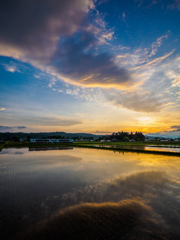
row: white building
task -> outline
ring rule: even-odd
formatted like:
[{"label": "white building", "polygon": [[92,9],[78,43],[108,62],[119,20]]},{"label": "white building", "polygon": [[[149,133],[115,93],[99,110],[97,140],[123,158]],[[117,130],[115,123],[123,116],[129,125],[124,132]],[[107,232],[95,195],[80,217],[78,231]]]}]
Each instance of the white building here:
[{"label": "white building", "polygon": [[73,143],[73,139],[30,139],[30,143]]}]

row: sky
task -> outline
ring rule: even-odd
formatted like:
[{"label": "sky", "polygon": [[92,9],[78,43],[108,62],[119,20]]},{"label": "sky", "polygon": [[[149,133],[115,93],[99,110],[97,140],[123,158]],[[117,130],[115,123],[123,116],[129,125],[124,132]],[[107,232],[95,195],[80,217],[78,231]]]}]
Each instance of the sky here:
[{"label": "sky", "polygon": [[51,0],[8,0],[0,2],[0,132],[50,132],[54,131],[73,132],[82,132],[100,134],[122,131],[140,131],[146,134],[159,136],[180,137],[180,0]]}]

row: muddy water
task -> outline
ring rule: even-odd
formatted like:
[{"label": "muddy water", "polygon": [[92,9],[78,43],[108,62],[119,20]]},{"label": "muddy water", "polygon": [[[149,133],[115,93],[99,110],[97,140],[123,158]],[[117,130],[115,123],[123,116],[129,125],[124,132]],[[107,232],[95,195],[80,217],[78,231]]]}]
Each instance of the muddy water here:
[{"label": "muddy water", "polygon": [[3,149],[0,155],[0,239],[180,239],[180,158],[176,157],[130,153],[116,152],[93,149],[70,148],[54,149],[24,149]]}]

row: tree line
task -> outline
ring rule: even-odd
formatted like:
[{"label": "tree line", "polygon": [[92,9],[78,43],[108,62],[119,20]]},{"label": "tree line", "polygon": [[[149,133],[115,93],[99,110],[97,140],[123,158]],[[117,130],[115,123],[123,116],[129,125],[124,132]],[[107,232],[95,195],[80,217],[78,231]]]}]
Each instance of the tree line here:
[{"label": "tree line", "polygon": [[121,131],[123,132],[113,132],[112,135],[107,135],[104,137],[102,137],[98,140],[104,140],[117,141],[121,141],[126,142],[134,140],[135,141],[144,141],[145,139],[145,137],[142,132],[137,132],[137,131],[134,133],[130,132],[132,133],[125,132]]}]

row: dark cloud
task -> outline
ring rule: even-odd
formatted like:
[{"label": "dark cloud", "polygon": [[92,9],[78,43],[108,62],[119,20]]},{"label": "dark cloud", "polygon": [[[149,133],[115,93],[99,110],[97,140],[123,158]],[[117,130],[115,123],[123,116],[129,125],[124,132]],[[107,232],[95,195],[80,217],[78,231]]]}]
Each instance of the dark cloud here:
[{"label": "dark cloud", "polygon": [[24,126],[15,126],[11,127],[5,126],[0,126],[0,131],[6,131],[16,129],[23,129],[27,127]]},{"label": "dark cloud", "polygon": [[176,126],[171,126],[172,129],[176,129],[176,131],[180,131],[180,125],[174,125]]},{"label": "dark cloud", "polygon": [[53,64],[56,68],[56,70],[64,76],[69,78],[78,83],[85,85],[116,85],[126,83],[130,80],[130,76],[124,69],[120,68],[115,64],[112,56],[105,52],[97,54],[95,48],[97,45],[97,41],[95,37],[90,33],[84,31],[74,36],[66,39],[59,45],[58,50],[55,54],[52,60]]},{"label": "dark cloud", "polygon": [[[0,55],[9,56],[25,61],[29,62],[38,67],[44,70],[48,67],[53,69],[53,74],[57,75],[61,78],[65,78],[75,84],[88,85],[116,85],[128,83],[130,77],[126,71],[115,64],[111,55],[105,52],[101,53],[94,52],[98,43],[95,37],[93,27],[88,27],[91,25],[87,18],[87,13],[93,6],[92,0],[44,0],[29,0],[25,1],[21,0],[9,0],[5,1],[1,1],[0,8]],[[77,33],[78,31],[82,32],[78,37]]]},{"label": "dark cloud", "polygon": [[9,0],[5,1],[1,1],[0,8],[0,27],[1,31],[0,40],[0,44],[12,48],[14,48],[18,51],[24,51],[24,54],[22,53],[25,58],[31,59],[37,59],[43,61],[43,59],[47,61],[49,57],[53,51],[60,36],[64,34],[71,34],[76,31],[85,15],[88,9],[90,1],[86,0],[69,0],[65,1],[61,0],[44,0],[46,1],[38,0],[25,0],[27,1],[19,0]]}]

